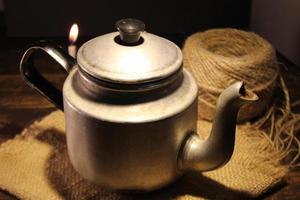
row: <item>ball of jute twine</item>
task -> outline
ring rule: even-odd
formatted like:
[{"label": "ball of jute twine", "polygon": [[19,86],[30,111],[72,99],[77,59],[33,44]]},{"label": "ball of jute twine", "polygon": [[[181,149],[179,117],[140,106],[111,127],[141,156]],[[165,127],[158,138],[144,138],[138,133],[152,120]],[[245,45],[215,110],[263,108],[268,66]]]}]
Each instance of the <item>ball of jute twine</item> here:
[{"label": "ball of jute twine", "polygon": [[[231,84],[237,81],[243,81],[248,89],[256,93],[259,97],[259,101],[246,105],[240,109],[238,116],[238,122],[247,122],[240,126],[245,129],[245,134],[256,139],[257,150],[268,152],[270,162],[274,163],[274,159],[278,163],[288,163],[289,167],[294,167],[299,165],[300,145],[298,138],[295,136],[300,124],[300,115],[296,114],[291,111],[291,107],[288,90],[280,73],[275,51],[271,44],[261,37],[254,33],[228,28],[224,29],[214,29],[194,34],[189,37],[186,41],[183,48],[184,60],[184,66],[191,71],[195,78],[199,87],[198,106],[199,118],[212,121],[214,116],[216,101],[222,91]],[[269,160],[264,157],[263,160]]]},{"label": "ball of jute twine", "polygon": [[216,100],[220,93],[228,86],[237,81],[243,81],[246,85],[246,87],[256,93],[259,97],[259,101],[253,104],[248,105],[239,112],[238,121],[245,121],[258,116],[264,112],[271,98],[279,72],[276,60],[275,52],[271,45],[262,38],[255,34],[233,29],[216,29],[194,34],[187,39],[183,50],[185,61],[185,67],[189,68],[193,73],[197,81],[199,89],[199,113],[200,117],[208,120],[212,120],[214,115]]}]

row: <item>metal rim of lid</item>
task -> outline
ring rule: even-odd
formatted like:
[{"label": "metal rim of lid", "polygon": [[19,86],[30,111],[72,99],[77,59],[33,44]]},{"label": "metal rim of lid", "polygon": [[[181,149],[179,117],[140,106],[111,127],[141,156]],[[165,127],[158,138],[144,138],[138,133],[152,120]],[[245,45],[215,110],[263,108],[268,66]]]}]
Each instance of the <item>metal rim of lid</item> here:
[{"label": "metal rim of lid", "polygon": [[[99,36],[87,42],[81,46],[78,52],[77,57],[78,64],[81,69],[87,73],[95,78],[106,81],[114,83],[129,84],[133,84],[150,82],[158,80],[163,79],[171,75],[180,69],[182,65],[183,60],[181,51],[177,45],[170,41],[162,37],[163,40],[168,41],[168,44],[172,46],[175,50],[176,57],[175,55],[173,62],[163,68],[158,69],[153,71],[147,72],[147,74],[141,77],[126,76],[126,74],[118,74],[115,72],[106,71],[102,68],[96,67],[86,59],[83,52],[87,45],[93,42],[98,38],[104,36]],[[160,37],[149,33],[142,33],[142,37],[147,41],[147,37],[151,36]],[[115,38],[120,33],[115,32],[104,35],[105,36],[111,35],[111,38]],[[136,47],[131,47],[134,48]]]}]

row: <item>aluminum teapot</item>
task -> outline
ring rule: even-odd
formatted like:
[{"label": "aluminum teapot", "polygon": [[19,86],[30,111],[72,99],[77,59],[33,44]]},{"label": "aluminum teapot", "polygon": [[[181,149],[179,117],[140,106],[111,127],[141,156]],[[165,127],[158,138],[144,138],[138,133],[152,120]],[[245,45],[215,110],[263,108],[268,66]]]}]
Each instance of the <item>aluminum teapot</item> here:
[{"label": "aluminum teapot", "polygon": [[[183,66],[183,58],[181,50],[171,41],[144,31],[145,26],[143,22],[135,19],[123,19],[116,23],[117,32],[109,33],[92,39],[81,46],[77,54],[77,61],[58,46],[45,42],[40,42],[32,46],[24,53],[20,65],[21,74],[27,83],[32,87],[36,89],[64,112],[65,118],[68,154],[71,162],[76,171],[87,180],[113,190],[148,191],[160,188],[170,183],[185,172],[189,170],[207,171],[215,169],[227,163],[233,153],[235,137],[235,129],[238,110],[243,104],[257,100],[257,96],[250,91],[246,90],[242,82],[235,83],[223,91],[218,99],[212,132],[207,140],[201,140],[197,134],[197,85],[193,77]],[[58,90],[40,75],[33,64],[35,51],[43,51],[47,53],[63,67],[69,74],[64,83],[62,92]]]}]

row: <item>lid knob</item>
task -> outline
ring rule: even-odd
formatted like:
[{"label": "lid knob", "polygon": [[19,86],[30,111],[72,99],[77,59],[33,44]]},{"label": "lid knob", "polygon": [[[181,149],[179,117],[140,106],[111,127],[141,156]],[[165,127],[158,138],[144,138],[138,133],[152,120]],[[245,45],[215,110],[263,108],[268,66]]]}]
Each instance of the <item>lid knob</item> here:
[{"label": "lid knob", "polygon": [[116,25],[115,25],[120,34],[120,38],[124,43],[131,44],[135,43],[139,41],[141,32],[143,32],[145,29],[145,24],[141,21],[136,19],[128,18],[126,19],[122,19],[116,22]]}]

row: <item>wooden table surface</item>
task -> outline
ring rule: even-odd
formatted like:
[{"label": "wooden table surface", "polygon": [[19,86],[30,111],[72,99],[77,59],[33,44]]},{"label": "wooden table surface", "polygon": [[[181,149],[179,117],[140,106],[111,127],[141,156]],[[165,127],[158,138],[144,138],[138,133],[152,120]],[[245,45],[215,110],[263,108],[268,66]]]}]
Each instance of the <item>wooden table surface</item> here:
[{"label": "wooden table surface", "polygon": [[[1,42],[0,51],[0,144],[7,140],[15,137],[15,135],[21,132],[23,128],[29,125],[34,121],[42,117],[55,110],[55,107],[24,83],[19,74],[19,63],[23,52],[28,44],[35,39],[29,38],[9,38]],[[287,183],[283,186],[275,189],[260,197],[260,199],[270,199],[274,200],[289,199],[300,199],[300,170],[295,170],[295,171],[288,173],[285,179]],[[292,63],[280,55],[278,60],[286,66],[282,68],[282,72],[289,88],[292,101],[300,98],[300,91],[299,87],[300,83],[300,69]],[[58,87],[61,87],[66,75],[60,67],[47,56],[41,55],[38,59],[37,63],[44,76],[48,77],[48,79]],[[4,191],[0,191],[0,200],[4,199],[5,200],[18,199]],[[63,39],[57,39],[58,43],[63,46]],[[300,111],[300,105],[295,109],[295,113]],[[182,40],[178,39],[176,42],[180,45]],[[84,38],[80,43],[85,42]]]}]

